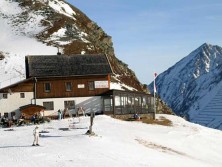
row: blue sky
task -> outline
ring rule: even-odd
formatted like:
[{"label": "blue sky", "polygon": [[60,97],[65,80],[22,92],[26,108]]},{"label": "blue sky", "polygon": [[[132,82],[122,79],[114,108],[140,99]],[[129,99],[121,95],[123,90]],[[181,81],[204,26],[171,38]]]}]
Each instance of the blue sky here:
[{"label": "blue sky", "polygon": [[141,83],[148,84],[152,81],[154,72],[161,73],[166,70],[205,42],[210,44],[222,46],[222,0],[138,0],[140,1],[129,0],[66,0],[86,14],[89,18],[98,24],[108,35],[112,36],[116,57],[126,63],[136,74]]}]

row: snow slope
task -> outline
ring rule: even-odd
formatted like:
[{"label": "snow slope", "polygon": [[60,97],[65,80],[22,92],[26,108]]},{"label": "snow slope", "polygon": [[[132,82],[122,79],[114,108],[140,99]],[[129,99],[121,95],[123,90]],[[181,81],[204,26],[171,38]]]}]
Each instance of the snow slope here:
[{"label": "snow slope", "polygon": [[[49,131],[49,133],[42,133],[42,137],[40,137],[40,147],[32,147],[33,137],[32,132],[35,126],[14,127],[12,131],[5,131],[8,129],[0,129],[1,137],[0,148],[2,153],[0,157],[1,163],[1,167],[9,167],[13,166],[22,167],[37,167],[41,166],[54,167],[68,167],[73,166],[78,167],[83,166],[98,167],[120,167],[124,166],[131,167],[160,167],[164,166],[177,167],[195,167],[199,166],[204,167],[221,167],[222,161],[221,157],[222,151],[222,132],[220,131],[207,128],[187,122],[181,118],[175,116],[165,115],[158,115],[157,118],[161,116],[168,118],[173,122],[173,126],[150,125],[139,122],[132,122],[117,120],[103,114],[102,116],[96,116],[93,129],[97,136],[87,136],[85,133],[89,124],[89,117],[82,117],[80,123],[75,119],[56,120],[49,123],[39,125],[41,130]],[[69,128],[69,131],[62,131],[61,128]]]},{"label": "snow slope", "polygon": [[23,22],[15,22],[19,20],[15,20],[20,18],[24,12],[17,2],[4,0],[0,2],[0,30],[1,28],[0,34],[1,38],[0,39],[0,51],[5,55],[5,59],[0,62],[0,80],[1,84],[0,87],[3,87],[25,78],[25,70],[24,72],[25,64],[25,59],[24,59],[26,55],[55,54],[57,53],[57,48],[49,46],[47,46],[35,38],[35,35],[42,31],[46,27],[43,27],[39,22],[44,18],[36,13],[29,13],[27,20]]},{"label": "snow slope", "polygon": [[[222,105],[220,105],[222,98],[216,94],[222,87],[222,48],[216,45],[211,45],[205,43],[195,50],[188,55],[173,66],[158,76],[156,80],[157,90],[158,88],[158,94],[172,109],[177,115],[184,116],[189,120],[213,128],[222,129],[222,117],[218,117],[218,112],[222,116]],[[217,113],[215,112],[213,103],[219,107]],[[207,112],[203,112],[205,107],[209,108]],[[204,119],[200,118],[199,115],[203,115]],[[149,88],[153,88],[151,83]],[[211,114],[210,118],[206,118]],[[216,102],[215,99],[219,99]],[[199,118],[196,119],[197,115]],[[208,120],[207,122],[204,120]]]},{"label": "snow slope", "polygon": [[[9,0],[2,0],[0,3],[0,37],[0,53],[5,56],[6,59],[0,60],[0,88],[11,84],[21,80],[25,78],[25,59],[24,59],[26,55],[56,55],[58,50],[57,47],[52,46],[45,44],[48,42],[53,42],[53,41],[59,45],[65,45],[70,43],[70,41],[61,41],[58,39],[65,37],[65,32],[64,28],[59,29],[58,32],[53,33],[49,38],[44,41],[44,43],[37,39],[37,36],[42,33],[46,33],[48,28],[53,26],[52,22],[48,21],[48,16],[44,10],[35,10],[30,7],[22,7],[18,2]],[[75,20],[76,13],[73,11],[69,5],[62,1],[58,0],[50,1],[38,0],[32,2],[33,5],[40,2],[44,5],[48,5],[48,8],[58,13],[69,17]],[[82,41],[89,42],[83,38],[88,35],[77,28],[79,27],[75,27],[76,33]],[[43,26],[42,21],[48,22],[51,26]]]}]

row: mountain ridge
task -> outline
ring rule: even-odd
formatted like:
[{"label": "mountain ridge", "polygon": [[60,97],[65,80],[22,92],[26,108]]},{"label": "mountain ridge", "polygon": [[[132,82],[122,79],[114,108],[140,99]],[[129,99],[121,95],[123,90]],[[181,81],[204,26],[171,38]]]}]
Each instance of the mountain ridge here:
[{"label": "mountain ridge", "polygon": [[[204,43],[199,47],[167,70],[162,73],[158,76],[156,80],[156,84],[158,89],[158,93],[160,96],[176,114],[185,117],[189,120],[193,119],[196,112],[201,112],[205,103],[209,102],[207,95],[217,87],[222,81],[222,48],[216,45]],[[149,86],[151,88],[153,84],[152,82]],[[216,95],[215,94],[210,96]]]}]

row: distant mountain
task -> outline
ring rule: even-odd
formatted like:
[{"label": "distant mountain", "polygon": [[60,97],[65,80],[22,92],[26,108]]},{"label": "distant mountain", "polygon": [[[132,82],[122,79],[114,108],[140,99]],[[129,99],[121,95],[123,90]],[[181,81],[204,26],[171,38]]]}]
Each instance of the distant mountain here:
[{"label": "distant mountain", "polygon": [[[205,43],[167,70],[159,75],[156,80],[158,94],[168,105],[178,115],[185,117],[190,121],[206,126],[218,129],[222,129],[222,48],[218,46],[215,46]],[[153,84],[152,82],[149,86],[151,88]]]},{"label": "distant mountain", "polygon": [[118,59],[115,55],[111,36],[107,35],[96,23],[92,21],[83,13],[78,9],[62,0],[1,0],[0,3],[0,44],[0,87],[8,85],[25,77],[25,68],[24,57],[27,55],[55,55],[59,51],[67,55],[74,54],[91,54],[103,53],[107,55],[113,69],[114,73],[112,77],[112,83],[122,83],[122,89],[143,90],[143,85],[138,80],[134,72],[128,68],[128,65]]}]

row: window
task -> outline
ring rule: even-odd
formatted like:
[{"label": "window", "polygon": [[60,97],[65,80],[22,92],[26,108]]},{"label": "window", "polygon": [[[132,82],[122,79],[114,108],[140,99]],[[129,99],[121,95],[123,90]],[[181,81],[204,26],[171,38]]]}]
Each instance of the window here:
[{"label": "window", "polygon": [[3,93],[3,99],[7,99],[8,98],[8,94],[7,93]]},{"label": "window", "polygon": [[75,109],[75,101],[71,100],[72,101],[64,101],[64,108],[68,108],[70,110],[71,109]]},{"label": "window", "polygon": [[45,83],[44,86],[45,92],[50,92],[51,90],[51,84],[49,83]]},{"label": "window", "polygon": [[89,90],[95,90],[95,88],[94,81],[90,81],[89,80],[88,85]]},{"label": "window", "polygon": [[120,96],[116,95],[115,98],[115,106],[121,106]]},{"label": "window", "polygon": [[141,106],[141,97],[135,97],[135,106]]},{"label": "window", "polygon": [[127,104],[127,95],[126,94],[122,94],[121,99],[121,106],[125,107]]},{"label": "window", "polygon": [[109,99],[104,99],[104,111],[112,111],[112,99],[111,98]]},{"label": "window", "polygon": [[142,107],[146,109],[148,109],[148,105],[149,103],[147,97],[143,97],[142,99],[143,99],[142,103]]},{"label": "window", "polygon": [[128,104],[127,102],[128,106],[133,106],[134,104],[134,97],[130,96],[128,98],[128,102],[127,100]]},{"label": "window", "polygon": [[54,105],[53,101],[49,102],[43,102],[43,106],[47,109],[45,110],[54,110]]},{"label": "window", "polygon": [[49,83],[45,83],[45,92],[50,92],[51,90],[51,84]]},{"label": "window", "polygon": [[25,93],[20,93],[20,98],[25,98]]},{"label": "window", "polygon": [[71,82],[67,82],[65,83],[66,91],[72,91],[72,83]]}]

